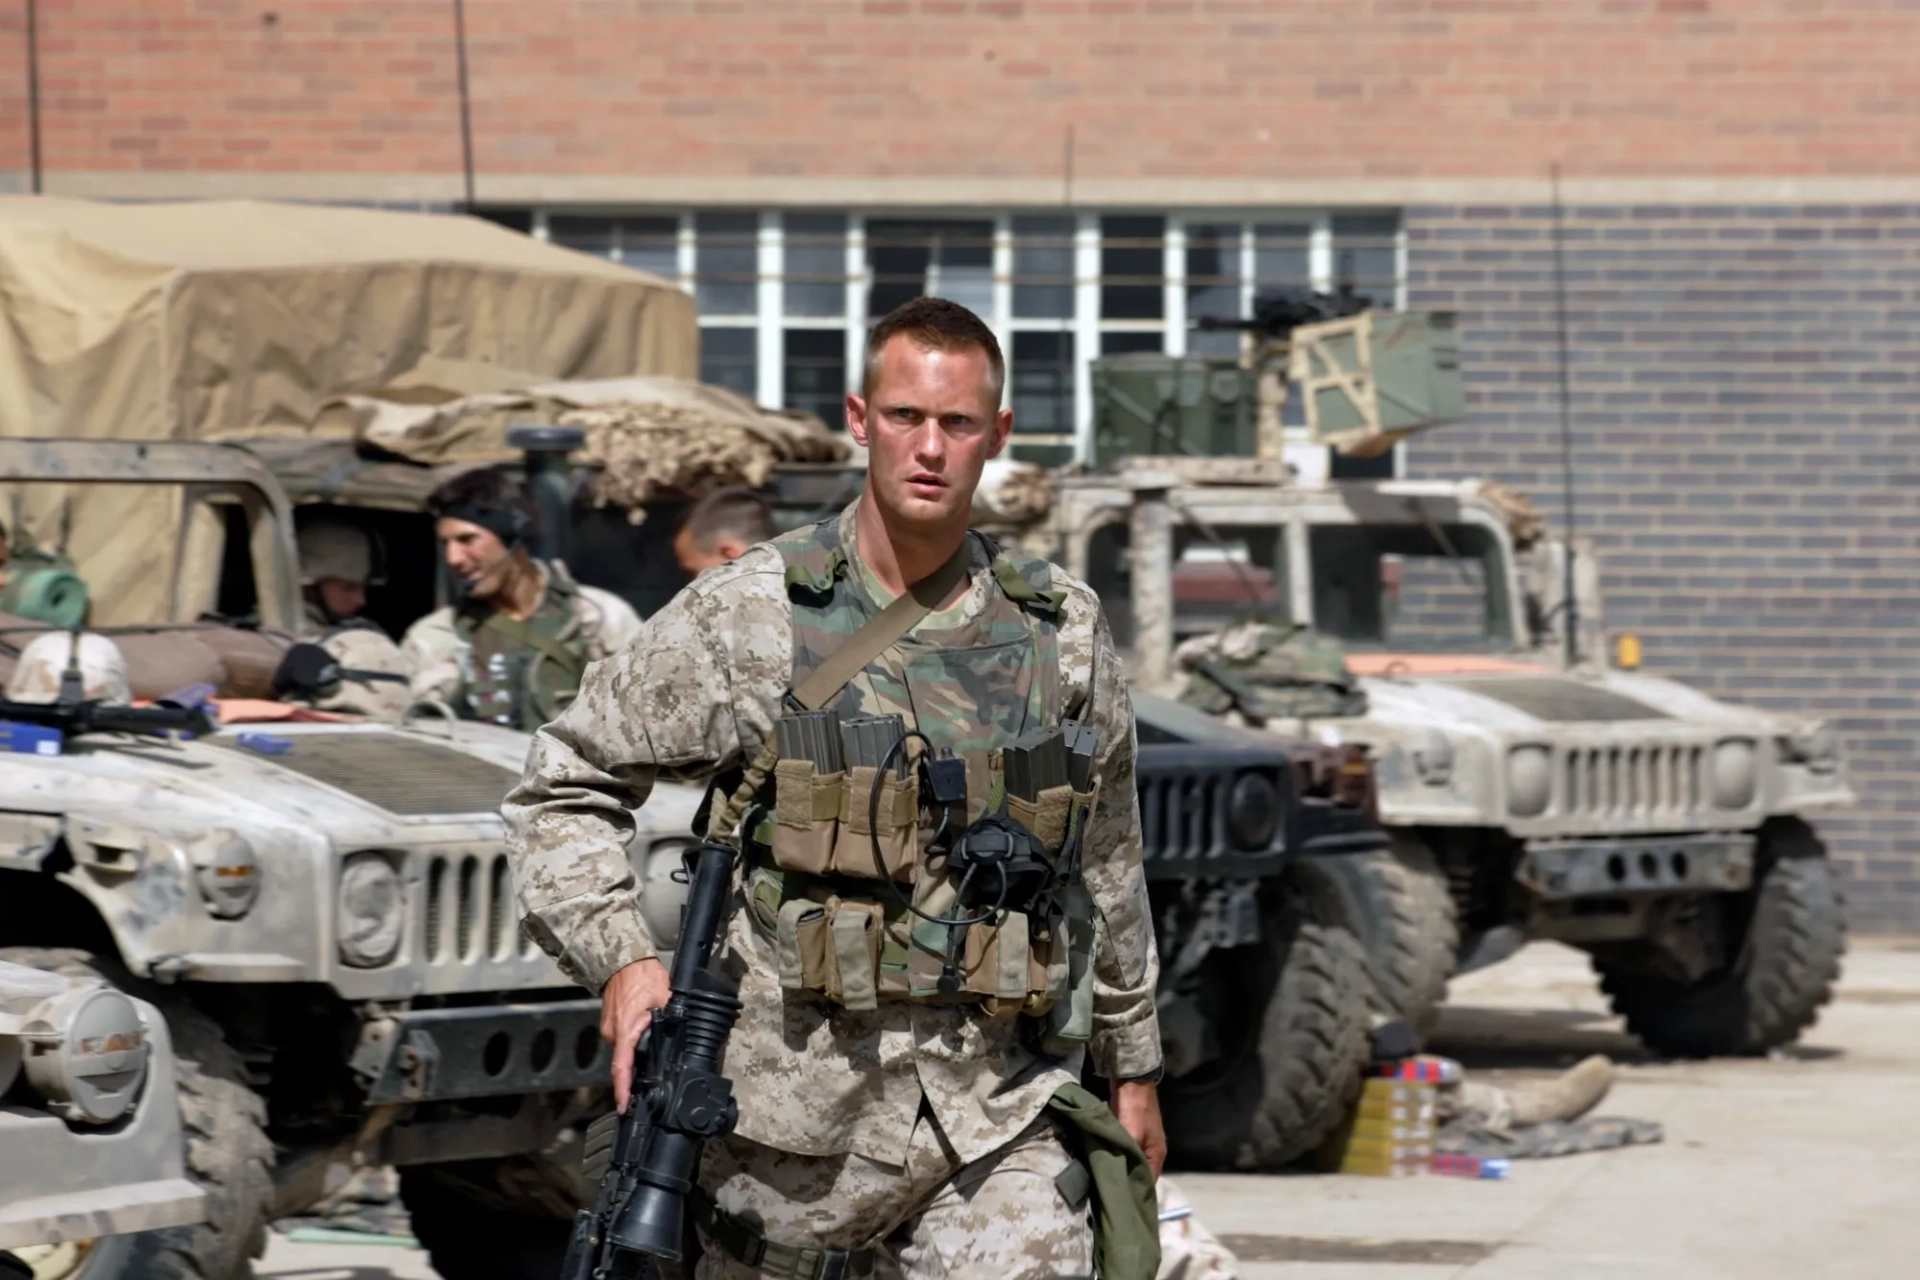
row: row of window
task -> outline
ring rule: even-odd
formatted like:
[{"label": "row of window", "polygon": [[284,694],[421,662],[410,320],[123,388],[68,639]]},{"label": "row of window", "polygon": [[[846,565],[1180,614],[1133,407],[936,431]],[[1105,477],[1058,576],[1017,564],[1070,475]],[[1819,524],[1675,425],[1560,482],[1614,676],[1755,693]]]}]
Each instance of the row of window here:
[{"label": "row of window", "polygon": [[692,211],[619,214],[535,211],[530,218],[534,235],[672,279],[696,298],[702,329],[702,377],[768,404],[806,409],[838,425],[846,392],[857,387],[863,338],[869,322],[916,295],[940,296],[966,305],[994,327],[1008,360],[1010,400],[1025,453],[1038,459],[1082,454],[1092,418],[1087,362],[1098,355],[1140,351],[1234,356],[1241,350],[1239,333],[1195,327],[1203,319],[1249,318],[1257,295],[1275,289],[1330,291],[1344,285],[1386,307],[1399,304],[1402,248],[1398,216],[1390,213],[1114,214],[1015,212],[963,217],[804,211]]}]

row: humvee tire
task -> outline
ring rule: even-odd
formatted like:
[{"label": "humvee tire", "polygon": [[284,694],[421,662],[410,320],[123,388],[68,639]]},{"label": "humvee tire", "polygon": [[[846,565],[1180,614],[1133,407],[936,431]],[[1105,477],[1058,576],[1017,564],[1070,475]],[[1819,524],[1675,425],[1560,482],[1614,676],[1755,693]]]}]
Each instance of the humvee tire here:
[{"label": "humvee tire", "polygon": [[441,1280],[551,1280],[560,1275],[572,1227],[572,1208],[552,1196],[528,1193],[547,1190],[548,1175],[537,1156],[404,1167],[399,1172],[400,1193],[416,1236]]},{"label": "humvee tire", "polygon": [[1791,1042],[1813,1024],[1837,981],[1846,937],[1844,899],[1824,845],[1804,821],[1792,817],[1770,819],[1761,832],[1754,887],[1741,895],[1726,895],[1718,919],[1733,961],[1726,972],[1689,985],[1595,961],[1603,989],[1629,1028],[1650,1050],[1677,1057],[1758,1055]]},{"label": "humvee tire", "polygon": [[1208,998],[1236,1003],[1238,1011],[1223,1009],[1214,1026],[1248,1028],[1248,1034],[1216,1066],[1163,1082],[1160,1091],[1172,1161],[1182,1166],[1206,1169],[1269,1169],[1285,1165],[1317,1147],[1352,1108],[1369,1055],[1370,983],[1364,949],[1345,929],[1312,923],[1297,909],[1288,909],[1258,945],[1215,951],[1197,973]]},{"label": "humvee tire", "polygon": [[173,1043],[181,1122],[186,1135],[185,1172],[207,1195],[208,1221],[199,1225],[104,1237],[93,1241],[69,1276],[76,1280],[239,1280],[251,1275],[251,1260],[264,1253],[272,1193],[273,1148],[265,1133],[266,1104],[247,1082],[246,1066],[216,1023],[173,993],[133,979],[115,963],[72,948],[0,947],[0,959],[77,978],[98,978],[154,1004],[164,1014]]},{"label": "humvee tire", "polygon": [[1456,961],[1459,939],[1455,904],[1445,878],[1428,847],[1416,836],[1404,830],[1391,830],[1391,848],[1362,853],[1300,859],[1289,871],[1317,903],[1316,918],[1338,921],[1361,942],[1380,1007],[1405,1019],[1423,1042],[1433,1029]]}]

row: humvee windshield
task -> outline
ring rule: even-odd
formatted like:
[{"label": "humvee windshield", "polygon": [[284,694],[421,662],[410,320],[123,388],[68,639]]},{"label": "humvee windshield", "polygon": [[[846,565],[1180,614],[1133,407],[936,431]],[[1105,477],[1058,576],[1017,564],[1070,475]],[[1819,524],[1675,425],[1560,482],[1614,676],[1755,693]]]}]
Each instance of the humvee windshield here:
[{"label": "humvee windshield", "polygon": [[1410,652],[1483,652],[1512,650],[1514,641],[1502,545],[1490,530],[1474,524],[1427,525],[1319,525],[1308,529],[1315,628],[1354,647]]}]

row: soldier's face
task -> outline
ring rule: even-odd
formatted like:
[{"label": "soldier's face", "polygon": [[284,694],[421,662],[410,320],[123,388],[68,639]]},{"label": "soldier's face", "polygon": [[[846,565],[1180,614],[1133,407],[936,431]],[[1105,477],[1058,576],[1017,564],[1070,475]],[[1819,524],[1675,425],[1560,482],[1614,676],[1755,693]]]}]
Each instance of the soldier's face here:
[{"label": "soldier's face", "polygon": [[979,350],[944,351],[926,348],[904,333],[893,337],[881,351],[867,396],[848,395],[846,411],[848,432],[869,451],[867,490],[889,515],[908,525],[943,526],[966,520],[985,462],[999,454],[1011,429],[1012,411],[998,407],[990,385],[991,368],[986,353]]},{"label": "soldier's face", "polygon": [[316,584],[322,602],[327,610],[336,618],[354,618],[364,609],[366,601],[365,584],[355,580],[328,577],[320,579]]},{"label": "soldier's face", "polygon": [[450,517],[442,517],[436,523],[436,535],[443,547],[447,564],[471,596],[484,598],[497,592],[506,577],[511,554],[498,536],[480,525]]}]

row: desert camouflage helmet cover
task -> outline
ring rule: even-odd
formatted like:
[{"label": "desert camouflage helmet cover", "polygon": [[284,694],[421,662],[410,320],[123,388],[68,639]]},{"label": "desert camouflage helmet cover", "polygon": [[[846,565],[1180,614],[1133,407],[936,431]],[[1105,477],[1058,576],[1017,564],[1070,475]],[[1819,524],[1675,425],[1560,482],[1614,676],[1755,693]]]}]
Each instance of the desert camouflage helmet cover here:
[{"label": "desert camouflage helmet cover", "polygon": [[[7,687],[7,697],[13,701],[46,703],[54,701],[59,693],[61,678],[73,653],[75,638],[70,632],[46,632],[29,643],[21,653]],[[78,635],[78,658],[85,698],[122,705],[131,701],[127,663],[119,647],[107,637],[92,633]]]},{"label": "desert camouflage helmet cover", "polygon": [[351,525],[336,521],[319,521],[302,526],[297,536],[302,585],[309,585],[324,579],[337,579],[365,584],[372,574],[372,557],[370,540],[365,532]]}]

